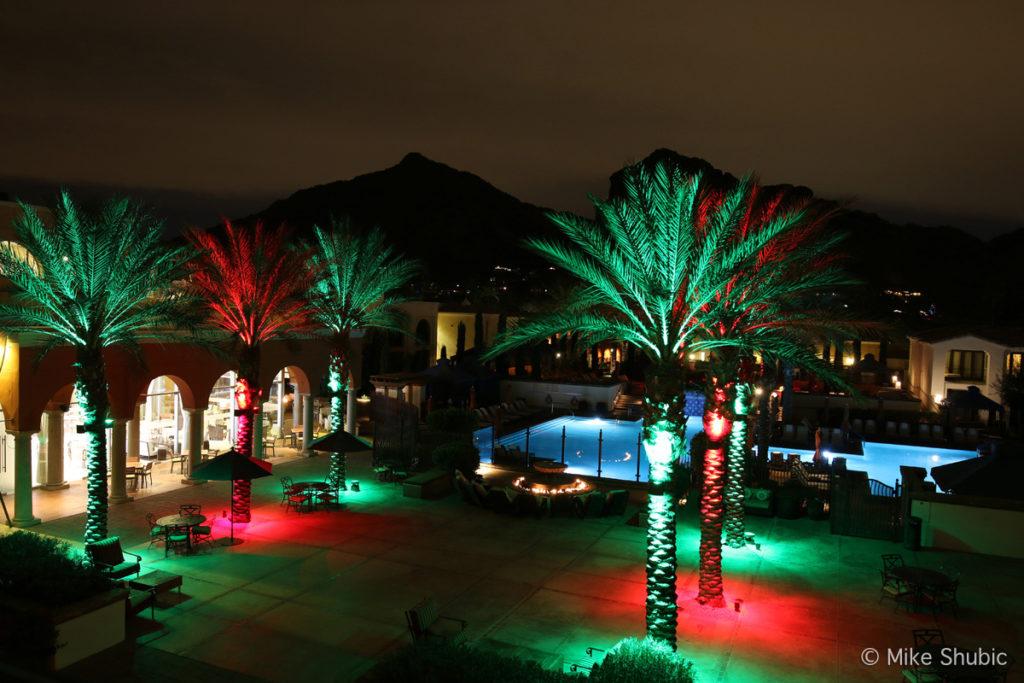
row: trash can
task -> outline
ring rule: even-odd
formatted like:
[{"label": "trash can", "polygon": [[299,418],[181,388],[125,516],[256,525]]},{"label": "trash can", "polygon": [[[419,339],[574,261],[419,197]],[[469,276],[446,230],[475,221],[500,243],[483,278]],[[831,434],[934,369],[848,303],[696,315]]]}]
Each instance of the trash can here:
[{"label": "trash can", "polygon": [[922,518],[911,515],[905,522],[904,535],[904,546],[906,550],[916,551],[920,550],[921,544]]}]

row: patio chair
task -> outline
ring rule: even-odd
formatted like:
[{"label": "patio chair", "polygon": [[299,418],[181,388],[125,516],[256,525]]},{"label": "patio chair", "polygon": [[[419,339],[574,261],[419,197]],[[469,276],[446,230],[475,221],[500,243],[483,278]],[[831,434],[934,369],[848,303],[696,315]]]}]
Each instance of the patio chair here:
[{"label": "patio chair", "polygon": [[905,563],[901,555],[897,554],[882,554],[881,557],[883,565],[883,573],[887,576],[891,576],[892,570],[899,567],[903,567]]},{"label": "patio chair", "polygon": [[546,507],[538,497],[532,493],[524,493],[517,494],[513,502],[516,514],[520,516],[531,516],[540,517],[544,512]]},{"label": "patio chair", "polygon": [[958,608],[957,593],[960,582],[958,578],[945,586],[928,587],[924,591],[924,597],[932,609],[933,614],[951,607],[954,617],[958,617]]},{"label": "patio chair", "polygon": [[137,469],[137,474],[140,479],[140,486],[145,487],[150,484],[152,484],[152,474],[153,462],[148,462],[140,469],[142,470]]},{"label": "patio chair", "polygon": [[451,644],[459,644],[465,641],[465,631],[468,623],[464,620],[440,615],[436,598],[427,598],[405,613],[409,630],[414,642],[441,642]]},{"label": "patio chair", "polygon": [[212,525],[208,525],[204,524],[191,527],[192,541],[194,546],[198,543],[208,543],[212,541]]},{"label": "patio chair", "polygon": [[262,439],[264,454],[270,453],[276,457],[275,439],[271,436],[265,435]]},{"label": "patio chair", "polygon": [[[121,546],[119,537],[113,536],[94,543],[86,544],[85,550],[92,563],[101,569],[104,574],[110,578],[117,579],[133,574],[138,575],[141,569],[141,556],[136,554],[124,551]],[[132,556],[134,560],[125,559],[125,554]]]},{"label": "patio chair", "polygon": [[605,493],[598,491],[594,491],[585,495],[576,497],[575,501],[577,516],[583,518],[600,517],[604,511],[605,503]]},{"label": "patio chair", "polygon": [[624,515],[629,501],[629,492],[626,490],[614,490],[607,493],[603,514],[607,516],[612,515]]},{"label": "patio chair", "polygon": [[170,468],[169,472],[173,473],[175,464],[179,464],[179,472],[184,475],[184,465],[186,461],[186,455],[182,454],[176,454],[170,457]]},{"label": "patio chair", "polygon": [[282,496],[281,501],[282,505],[286,503],[289,495],[290,495],[294,486],[293,478],[286,476],[280,478]]},{"label": "patio chair", "polygon": [[328,507],[337,507],[339,503],[339,495],[338,490],[331,481],[329,477],[325,477],[324,482],[332,487],[324,490],[319,490],[314,493],[314,503]]},{"label": "patio chair", "polygon": [[472,483],[463,475],[461,471],[456,470],[454,477],[455,485],[460,494],[465,502],[480,507],[482,503],[477,494]]},{"label": "patio chair", "polygon": [[880,592],[879,602],[886,599],[893,600],[896,605],[897,610],[901,604],[909,608],[913,602],[913,592],[908,589],[901,580],[886,573],[886,570],[880,570],[882,581]]},{"label": "patio chair", "polygon": [[165,558],[173,547],[176,551],[179,548],[188,548],[190,544],[189,533],[187,527],[167,527],[165,537]]},{"label": "patio chair", "polygon": [[914,647],[941,646],[945,645],[944,635],[942,629],[915,629],[912,631],[914,642]]},{"label": "patio chair", "polygon": [[514,511],[514,502],[505,489],[496,487],[489,490],[485,501],[486,507],[498,513],[506,513]]},{"label": "patio chair", "polygon": [[147,512],[146,517],[147,524],[150,528],[150,547],[158,541],[162,541],[165,534],[165,528],[156,522],[157,518],[155,514]]},{"label": "patio chair", "polygon": [[774,451],[770,453],[770,461],[769,465],[772,467],[781,469],[785,468],[786,465],[783,453],[778,451]]},{"label": "patio chair", "polygon": [[286,503],[286,513],[288,509],[295,509],[297,513],[303,512],[303,510],[308,508],[312,499],[309,495],[303,492],[304,493],[292,493],[287,496]]},{"label": "patio chair", "polygon": [[197,504],[183,504],[179,506],[179,515],[186,516],[197,515],[201,514],[201,505]]}]

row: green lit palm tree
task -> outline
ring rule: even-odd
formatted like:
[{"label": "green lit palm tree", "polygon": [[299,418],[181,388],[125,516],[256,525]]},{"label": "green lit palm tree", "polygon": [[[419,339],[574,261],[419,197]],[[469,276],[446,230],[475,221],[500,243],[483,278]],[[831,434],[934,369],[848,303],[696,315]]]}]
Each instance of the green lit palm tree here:
[{"label": "green lit palm tree", "polygon": [[721,199],[706,190],[700,175],[686,176],[675,166],[661,162],[649,170],[639,165],[624,172],[623,197],[605,201],[593,199],[597,217],[594,222],[571,214],[553,214],[549,217],[562,229],[568,241],[530,240],[531,247],[581,281],[578,291],[558,310],[525,320],[510,328],[487,354],[492,358],[512,348],[568,331],[578,332],[585,343],[618,340],[632,344],[650,359],[644,405],[644,439],[649,465],[647,572],[647,630],[650,635],[675,646],[677,617],[675,504],[668,485],[684,442],[686,423],[682,355],[694,338],[717,318],[724,304],[717,294],[745,268],[764,246],[788,227],[784,222],[771,222],[738,240],[735,233],[742,215],[746,184]]},{"label": "green lit palm tree", "polygon": [[75,387],[83,417],[87,446],[87,506],[84,538],[88,544],[107,537],[108,504],[106,422],[109,405],[103,349],[118,345],[137,352],[141,341],[165,339],[184,322],[180,298],[171,295],[172,282],[181,274],[187,249],[167,247],[161,240],[162,224],[127,199],[112,199],[95,211],[85,211],[63,192],[55,210],[55,224],[47,226],[30,206],[22,205],[22,215],[14,224],[17,243],[0,243],[0,271],[16,287],[12,300],[0,306],[0,330],[42,336],[48,340],[39,357],[58,346],[65,345],[75,348]]},{"label": "green lit palm tree", "polygon": [[[331,346],[328,383],[331,400],[330,424],[333,431],[343,430],[346,394],[351,391],[350,340],[352,331],[359,328],[399,332],[405,332],[403,315],[394,306],[407,298],[401,292],[410,282],[417,269],[417,264],[393,253],[379,230],[374,230],[364,236],[357,235],[348,221],[336,221],[330,231],[314,227],[315,243],[310,251],[317,276],[311,283],[307,292],[312,317],[330,333]],[[345,488],[346,469],[344,453],[332,453],[329,478],[341,488]]]},{"label": "green lit palm tree", "polygon": [[[283,226],[268,230],[258,223],[252,228],[235,226],[227,222],[222,233],[193,231],[187,236],[199,252],[188,264],[190,283],[197,298],[204,304],[209,323],[229,334],[239,369],[235,389],[237,424],[234,449],[248,458],[254,455],[254,444],[260,437],[262,398],[260,363],[262,346],[271,340],[283,338],[308,327],[309,309],[304,294],[310,275],[308,250],[295,248],[291,243],[291,231]],[[232,519],[237,522],[249,522],[251,515],[251,481],[235,480],[232,491]]]}]

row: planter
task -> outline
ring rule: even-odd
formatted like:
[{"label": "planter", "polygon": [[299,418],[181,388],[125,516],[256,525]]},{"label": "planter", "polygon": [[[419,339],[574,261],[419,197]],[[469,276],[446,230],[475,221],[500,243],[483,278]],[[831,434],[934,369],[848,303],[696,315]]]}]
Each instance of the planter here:
[{"label": "planter", "polygon": [[27,600],[0,597],[3,612],[37,618],[53,627],[56,632],[56,651],[46,659],[27,662],[55,672],[85,658],[119,644],[125,640],[126,603],[128,591],[118,588],[62,607],[39,606]]}]

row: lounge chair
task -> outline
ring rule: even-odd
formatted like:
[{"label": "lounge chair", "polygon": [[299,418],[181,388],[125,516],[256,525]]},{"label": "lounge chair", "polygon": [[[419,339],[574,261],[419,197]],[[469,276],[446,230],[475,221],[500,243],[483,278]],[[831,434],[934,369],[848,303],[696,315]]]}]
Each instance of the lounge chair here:
[{"label": "lounge chair", "polygon": [[487,492],[486,507],[498,513],[508,513],[514,511],[513,499],[509,497],[508,493],[505,489],[496,487]]},{"label": "lounge chair", "polygon": [[931,431],[932,439],[938,441],[944,440],[944,430],[942,425],[935,424],[937,425],[932,425]]},{"label": "lounge chair", "polygon": [[979,437],[978,429],[974,428],[968,428],[966,431],[966,439],[969,444],[973,444],[977,442]]},{"label": "lounge chair", "polygon": [[863,433],[863,420],[858,418],[854,418],[851,423],[851,427],[852,431],[858,434]]},{"label": "lounge chair", "polygon": [[953,434],[953,440],[955,444],[963,444],[966,440],[965,430],[961,427],[955,427]]},{"label": "lounge chair", "polygon": [[785,424],[783,428],[783,440],[789,441],[793,440],[795,436],[795,430],[794,425],[790,424]]},{"label": "lounge chair", "polygon": [[796,426],[796,441],[801,444],[807,443],[808,439],[808,429],[806,425],[801,424]]},{"label": "lounge chair", "polygon": [[[86,544],[85,550],[92,563],[101,569],[104,574],[110,578],[117,579],[133,574],[137,576],[141,570],[141,556],[123,550],[118,537],[113,536],[94,543]],[[134,560],[125,559],[125,554],[132,556]]]},{"label": "lounge chair", "polygon": [[629,501],[629,492],[626,490],[615,490],[608,492],[604,507],[604,515],[624,515]]},{"label": "lounge chair", "polygon": [[545,507],[537,496],[531,493],[519,493],[513,502],[516,514],[522,516],[541,516]]},{"label": "lounge chair", "polygon": [[774,451],[770,453],[770,461],[769,466],[775,468],[784,469],[786,465],[784,458],[784,454],[779,451]]},{"label": "lounge chair", "polygon": [[906,422],[901,422],[899,425],[898,432],[899,436],[903,438],[909,438],[911,434],[910,433],[910,425]]},{"label": "lounge chair", "polygon": [[834,428],[831,432],[831,436],[829,441],[829,445],[834,449],[838,449],[842,447],[844,439],[843,438],[843,431],[839,428]]},{"label": "lounge chair", "polygon": [[885,425],[885,436],[897,436],[897,427],[895,422],[891,421],[887,421]]},{"label": "lounge chair", "polygon": [[605,493],[598,491],[594,491],[590,493],[582,496],[575,497],[575,504],[577,516],[581,518],[600,517],[603,513],[605,505]]},{"label": "lounge chair", "polygon": [[876,422],[872,419],[868,419],[865,423],[865,434],[874,435],[876,432]]},{"label": "lounge chair", "polygon": [[427,598],[409,610],[405,612],[408,626],[414,642],[442,642],[456,645],[465,641],[465,631],[468,623],[464,620],[440,615],[436,598]]}]

